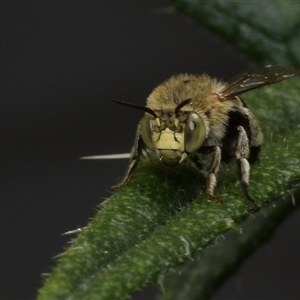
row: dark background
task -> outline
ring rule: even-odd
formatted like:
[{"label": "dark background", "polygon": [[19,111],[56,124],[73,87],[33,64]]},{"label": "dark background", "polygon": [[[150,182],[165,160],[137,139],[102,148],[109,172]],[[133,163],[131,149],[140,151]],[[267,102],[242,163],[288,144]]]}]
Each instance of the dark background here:
[{"label": "dark background", "polygon": [[[146,97],[156,85],[174,73],[206,73],[225,80],[246,68],[251,62],[230,46],[190,19],[170,10],[168,1],[122,2],[102,2],[0,2],[0,129],[1,157],[0,262],[0,299],[33,299],[42,283],[41,273],[49,271],[54,264],[52,257],[61,253],[69,238],[60,234],[85,225],[94,214],[97,204],[110,194],[110,188],[125,172],[128,161],[79,161],[78,156],[128,152],[131,148],[140,112],[121,107],[110,102],[112,98],[144,105]],[[261,248],[246,262],[238,273],[223,286],[213,299],[299,299],[299,238],[300,212],[298,211],[282,225],[270,243]],[[153,299],[149,291],[135,295],[135,299]]]}]

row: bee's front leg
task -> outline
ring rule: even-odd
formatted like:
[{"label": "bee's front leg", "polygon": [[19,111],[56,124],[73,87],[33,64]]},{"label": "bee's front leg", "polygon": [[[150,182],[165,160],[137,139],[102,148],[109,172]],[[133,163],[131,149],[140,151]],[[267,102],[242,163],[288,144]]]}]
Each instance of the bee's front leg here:
[{"label": "bee's front leg", "polygon": [[221,160],[221,150],[219,146],[215,146],[213,152],[213,157],[209,171],[206,184],[206,196],[208,199],[220,202],[222,201],[214,195],[214,190],[217,183],[216,175],[218,171]]},{"label": "bee's front leg", "polygon": [[139,161],[140,156],[142,152],[143,144],[143,142],[141,138],[140,128],[140,124],[137,129],[137,131],[133,147],[131,152],[130,163],[127,171],[122,181],[118,184],[113,186],[112,188],[116,189],[121,187],[127,184],[131,178],[135,171]]},{"label": "bee's front leg", "polygon": [[245,196],[252,204],[251,211],[257,211],[259,208],[257,204],[251,196],[250,197],[249,190],[250,169],[250,165],[248,161],[249,153],[250,153],[249,142],[245,129],[241,126],[238,126],[237,129],[239,132],[236,150],[235,153],[237,161],[237,163],[239,178],[240,183]]}]

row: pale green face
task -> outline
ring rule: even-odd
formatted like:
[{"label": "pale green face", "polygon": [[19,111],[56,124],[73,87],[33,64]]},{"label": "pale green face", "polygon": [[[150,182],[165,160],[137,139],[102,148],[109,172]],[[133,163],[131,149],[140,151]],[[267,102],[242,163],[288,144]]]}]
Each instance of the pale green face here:
[{"label": "pale green face", "polygon": [[174,112],[158,111],[155,117],[149,114],[145,114],[140,123],[141,127],[141,135],[144,142],[149,149],[156,152],[160,160],[167,166],[175,166],[182,162],[190,154],[198,150],[204,142],[207,136],[207,131],[203,120],[196,112],[188,112],[182,111],[176,115]]}]

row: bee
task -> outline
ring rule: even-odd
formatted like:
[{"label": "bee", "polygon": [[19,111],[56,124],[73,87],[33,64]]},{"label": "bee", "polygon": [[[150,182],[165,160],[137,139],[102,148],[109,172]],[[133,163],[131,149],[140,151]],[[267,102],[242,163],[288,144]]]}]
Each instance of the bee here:
[{"label": "bee", "polygon": [[[263,135],[258,122],[254,115],[249,109],[239,95],[256,88],[281,81],[300,74],[300,71],[291,67],[269,66],[249,69],[235,77],[227,83],[222,82],[205,75],[197,75],[181,74],[173,76],[155,88],[149,96],[145,107],[117,100],[112,100],[116,103],[144,111],[145,113],[138,125],[134,144],[131,152],[129,168],[124,178],[118,187],[126,185],[135,171],[142,153],[147,149],[155,152],[161,162],[168,167],[175,167],[189,158],[197,168],[202,169],[202,165],[199,161],[199,156],[211,154],[211,161],[207,171],[207,176],[205,193],[207,198],[211,200],[219,200],[214,193],[217,182],[217,174],[221,162],[227,162],[235,158],[237,164],[238,178],[245,198],[251,202],[251,211],[258,211],[258,205],[250,195],[249,191],[250,165],[256,162],[263,142]],[[100,156],[100,158],[107,158],[107,156]]]}]

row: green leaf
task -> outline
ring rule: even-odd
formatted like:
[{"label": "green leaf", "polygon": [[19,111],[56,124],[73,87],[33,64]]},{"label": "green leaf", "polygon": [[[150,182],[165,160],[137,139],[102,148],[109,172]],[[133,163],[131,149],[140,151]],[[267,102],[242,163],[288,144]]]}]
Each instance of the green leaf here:
[{"label": "green leaf", "polygon": [[178,10],[191,16],[199,22],[220,35],[230,43],[236,46],[255,60],[258,64],[276,64],[300,66],[300,21],[299,17],[300,13],[300,5],[298,1],[267,0],[265,1],[251,1],[237,0],[233,1],[219,0],[170,0]]},{"label": "green leaf", "polygon": [[[206,177],[189,164],[184,164],[176,168],[166,168],[154,159],[142,160],[137,171],[128,185],[113,194],[99,210],[97,214],[72,242],[51,273],[45,280],[45,285],[39,292],[38,299],[122,299],[145,286],[162,281],[170,270],[176,269],[193,258],[199,263],[191,273],[182,270],[183,276],[192,282],[198,278],[202,278],[204,283],[197,290],[185,287],[181,299],[198,299],[207,297],[218,284],[222,278],[247,256],[247,249],[252,249],[266,238],[266,232],[270,232],[288,213],[299,200],[300,161],[299,157],[300,145],[299,141],[300,127],[297,111],[300,103],[300,83],[298,78],[247,93],[243,98],[260,121],[265,137],[265,143],[260,156],[260,164],[252,167],[250,190],[252,195],[263,208],[260,212],[255,214],[256,226],[250,225],[253,218],[248,209],[250,204],[245,200],[236,181],[236,169],[234,164],[222,165],[220,172],[216,194],[223,200],[223,204],[209,202],[203,195]],[[255,2],[255,6],[239,1],[173,1],[176,6],[201,20],[252,56],[258,62],[272,62],[299,65],[298,42],[294,37],[298,34],[296,14],[300,11],[289,2],[285,7],[278,1],[268,1],[268,9],[273,12],[269,18],[276,20],[273,26],[263,20],[261,2]],[[167,290],[165,297],[169,299],[177,299],[180,278],[173,284],[169,281],[165,283]],[[233,255],[229,257],[219,253],[226,246]],[[279,15],[283,16],[282,22],[277,19]],[[213,274],[212,270],[216,270],[218,265],[217,274]],[[226,239],[221,238],[225,233]]]}]

